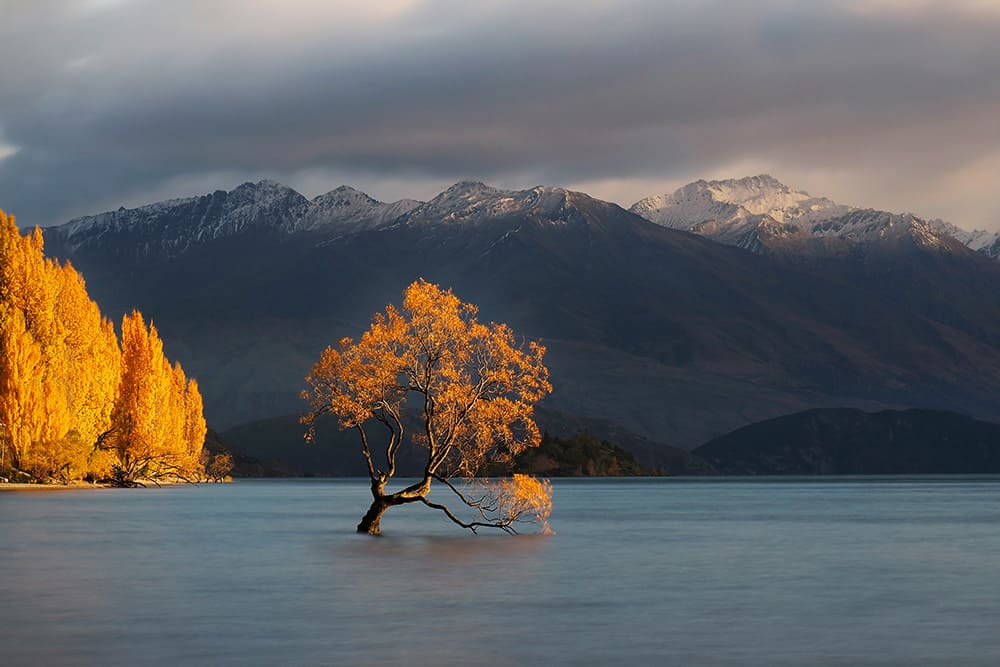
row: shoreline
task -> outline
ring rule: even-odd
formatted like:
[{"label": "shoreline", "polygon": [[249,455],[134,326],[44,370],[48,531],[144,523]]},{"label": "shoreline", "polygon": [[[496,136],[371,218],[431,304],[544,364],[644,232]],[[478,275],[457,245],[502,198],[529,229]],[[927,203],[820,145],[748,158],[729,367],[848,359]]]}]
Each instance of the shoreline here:
[{"label": "shoreline", "polygon": [[[14,483],[0,483],[0,492],[38,492],[84,490],[113,489],[117,488],[109,484],[93,483],[77,480],[64,484]],[[177,486],[187,482],[159,480],[155,483],[150,480],[138,480],[145,484],[145,489],[154,489],[158,487]]]},{"label": "shoreline", "polygon": [[84,482],[71,482],[68,484],[46,484],[24,483],[0,483],[0,492],[7,491],[13,492],[18,491],[37,491],[41,492],[48,491],[57,491],[112,488],[108,485]]}]

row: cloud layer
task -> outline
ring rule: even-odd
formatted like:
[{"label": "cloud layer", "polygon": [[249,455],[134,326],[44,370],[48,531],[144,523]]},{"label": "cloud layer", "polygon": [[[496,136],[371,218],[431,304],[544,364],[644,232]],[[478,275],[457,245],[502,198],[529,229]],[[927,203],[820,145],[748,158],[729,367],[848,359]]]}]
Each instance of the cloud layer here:
[{"label": "cloud layer", "polygon": [[625,205],[700,177],[736,177],[767,170],[790,185],[842,201],[945,218],[965,227],[1000,228],[1000,193],[992,183],[1000,168],[1000,16],[990,2],[792,1],[630,0],[592,2],[497,0],[391,0],[375,3],[288,0],[282,3],[227,0],[4,0],[0,39],[9,55],[0,62],[0,204],[26,224],[52,224],[79,215],[171,196],[196,194],[262,177],[276,178],[312,196],[347,182],[383,199],[427,197],[460,178],[475,178],[517,188],[542,183],[575,187]]}]

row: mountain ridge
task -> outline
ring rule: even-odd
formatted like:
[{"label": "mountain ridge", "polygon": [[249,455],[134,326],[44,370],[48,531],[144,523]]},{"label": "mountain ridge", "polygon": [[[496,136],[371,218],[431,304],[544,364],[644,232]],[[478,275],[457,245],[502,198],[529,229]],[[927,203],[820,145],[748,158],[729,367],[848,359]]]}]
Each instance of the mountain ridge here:
[{"label": "mountain ridge", "polygon": [[742,178],[710,181],[698,180],[670,193],[644,198],[632,205],[629,210],[657,224],[698,234],[729,245],[734,245],[755,252],[815,253],[819,249],[829,250],[831,246],[816,240],[840,242],[848,246],[862,246],[885,241],[913,243],[957,249],[949,240],[954,240],[974,251],[995,259],[1000,258],[1000,234],[980,230],[969,232],[945,221],[923,219],[911,213],[896,213],[840,204],[793,189],[767,174]]},{"label": "mountain ridge", "polygon": [[[993,399],[1000,391],[1000,265],[963,248],[881,243],[861,256],[834,238],[816,238],[832,250],[793,261],[777,261],[773,253],[753,253],[651,222],[619,206],[560,188],[498,189],[476,182],[460,182],[430,202],[404,205],[404,214],[374,222],[303,226],[296,215],[301,199],[266,184],[263,204],[255,208],[252,186],[234,201],[251,207],[240,215],[243,226],[220,223],[228,196],[186,201],[164,221],[167,229],[191,231],[189,242],[166,245],[136,229],[111,225],[91,234],[89,244],[67,244],[58,229],[45,232],[47,253],[73,262],[84,274],[93,294],[112,317],[136,306],[154,318],[169,349],[200,380],[211,422],[218,428],[301,409],[297,396],[305,374],[326,344],[364,331],[372,313],[397,300],[406,285],[422,276],[479,305],[482,318],[506,322],[522,336],[544,339],[555,386],[550,408],[620,423],[655,442],[689,448],[743,424],[812,407],[846,405],[869,408],[919,405],[994,417],[1000,410]],[[320,202],[337,211],[371,210],[373,198],[344,187]],[[202,225],[227,234],[196,234]]]},{"label": "mountain ridge", "polygon": [[64,224],[46,228],[46,237],[64,252],[75,253],[88,244],[99,243],[102,236],[110,231],[148,235],[145,241],[148,252],[182,253],[196,244],[253,231],[283,237],[302,232],[351,232],[381,226],[417,207],[421,202],[405,199],[389,203],[379,201],[349,186],[342,186],[310,200],[288,186],[269,180],[254,183],[246,182],[229,191],[220,190],[200,196],[167,200],[130,209],[124,208],[74,219]]},{"label": "mountain ridge", "polygon": [[[274,181],[264,180],[196,197],[180,198],[78,218],[46,230],[49,236],[72,252],[106,231],[161,231],[160,237],[146,242],[168,252],[183,252],[190,245],[255,229],[283,236],[306,232],[333,235],[381,228],[394,223],[470,223],[532,211],[539,217],[560,222],[560,213],[572,207],[574,198],[598,200],[583,193],[545,185],[517,191],[492,187],[478,181],[459,181],[426,202],[409,199],[386,203],[345,184],[309,200],[291,188]],[[902,239],[927,246],[952,246],[950,239],[990,258],[1000,258],[1000,233],[977,230],[969,232],[943,220],[921,218],[912,213],[896,213],[840,204],[793,189],[767,174],[741,178],[707,181],[701,178],[670,193],[643,198],[627,209],[657,225],[686,231],[754,252],[791,252],[844,251],[847,246]],[[186,238],[175,222],[178,217],[199,222]]]}]

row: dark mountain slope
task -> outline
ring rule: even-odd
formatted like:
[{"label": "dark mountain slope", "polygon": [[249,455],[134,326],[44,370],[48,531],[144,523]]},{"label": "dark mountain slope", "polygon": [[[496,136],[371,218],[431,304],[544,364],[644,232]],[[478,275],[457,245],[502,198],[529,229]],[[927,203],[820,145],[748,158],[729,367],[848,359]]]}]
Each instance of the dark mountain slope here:
[{"label": "dark mountain slope", "polygon": [[[654,440],[688,447],[742,424],[806,408],[827,405],[881,406],[914,405],[952,409],[1000,418],[994,398],[1000,387],[1000,266],[936,248],[886,248],[884,254],[787,261],[751,253],[651,223],[612,204],[551,187],[512,192],[464,182],[398,217],[353,228],[335,224],[296,226],[293,213],[249,226],[214,224],[225,234],[207,235],[199,218],[186,221],[192,240],[183,251],[135,261],[136,236],[111,227],[89,230],[94,242],[74,246],[72,224],[49,232],[49,252],[72,259],[84,272],[97,299],[112,313],[138,305],[157,322],[170,350],[203,384],[209,418],[218,425],[298,411],[301,380],[324,345],[364,330],[372,313],[392,301],[418,276],[454,289],[462,299],[480,304],[482,318],[508,322],[519,334],[545,338],[556,391],[547,403],[558,410],[618,421]],[[264,192],[265,210],[274,208]]]},{"label": "dark mountain slope", "polygon": [[[545,435],[542,448],[526,451],[519,459],[519,469],[545,475],[647,474],[655,470],[672,475],[709,472],[709,467],[686,451],[653,442],[611,422],[577,417],[542,408],[537,411],[536,418]],[[299,476],[367,476],[356,430],[338,430],[335,420],[324,418],[318,423],[316,443],[306,444],[303,437],[305,428],[299,423],[297,415],[286,415],[234,426],[223,433],[229,450],[239,455],[237,459],[256,462],[256,467],[241,466],[239,473],[256,477],[260,469]],[[400,451],[397,463],[401,475],[420,475],[425,462],[424,451],[408,443]],[[380,462],[384,449],[379,447],[376,432],[371,434],[375,459]],[[495,469],[483,473],[500,475],[507,474],[509,470]],[[419,423],[408,423],[408,430],[419,428]]]},{"label": "dark mountain slope", "polygon": [[953,413],[924,410],[887,411],[872,413],[849,409],[817,409],[769,420],[741,428],[695,449],[694,454],[710,463],[722,474],[776,475],[787,474],[909,474],[1000,473],[1000,424],[990,423]]}]

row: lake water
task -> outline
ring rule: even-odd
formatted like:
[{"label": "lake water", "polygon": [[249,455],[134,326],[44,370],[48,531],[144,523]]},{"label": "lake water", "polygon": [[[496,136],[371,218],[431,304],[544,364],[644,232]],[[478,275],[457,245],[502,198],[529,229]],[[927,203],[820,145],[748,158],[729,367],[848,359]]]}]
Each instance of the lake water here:
[{"label": "lake water", "polygon": [[424,506],[394,508],[383,518],[383,538],[362,537],[352,532],[370,500],[361,480],[241,481],[232,484],[156,489],[0,494],[0,665],[198,664],[203,665],[561,664],[628,665],[998,665],[1000,655],[1000,480],[993,478],[894,478],[871,480],[556,480],[552,536],[470,535]]}]

